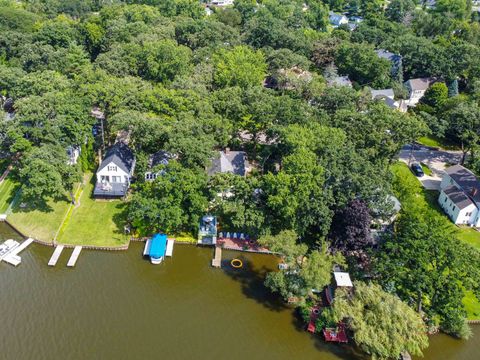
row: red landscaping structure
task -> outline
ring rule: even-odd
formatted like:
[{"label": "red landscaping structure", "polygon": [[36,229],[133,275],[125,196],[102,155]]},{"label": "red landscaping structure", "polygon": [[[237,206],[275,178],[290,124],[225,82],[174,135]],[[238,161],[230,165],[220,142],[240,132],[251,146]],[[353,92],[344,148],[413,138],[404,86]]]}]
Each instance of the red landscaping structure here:
[{"label": "red landscaping structure", "polygon": [[260,246],[255,240],[251,239],[245,239],[229,237],[218,237],[216,243],[225,249],[232,250],[251,252],[259,253],[272,254],[268,249]]},{"label": "red landscaping structure", "polygon": [[347,334],[346,336],[345,326],[343,323],[339,323],[337,327],[338,328],[325,328],[323,331],[324,337],[327,342],[347,343],[348,341]]},{"label": "red landscaping structure", "polygon": [[309,323],[307,327],[307,331],[314,334],[316,327],[315,323],[320,313],[320,306],[316,305],[313,307],[312,307],[310,315],[310,319]]}]

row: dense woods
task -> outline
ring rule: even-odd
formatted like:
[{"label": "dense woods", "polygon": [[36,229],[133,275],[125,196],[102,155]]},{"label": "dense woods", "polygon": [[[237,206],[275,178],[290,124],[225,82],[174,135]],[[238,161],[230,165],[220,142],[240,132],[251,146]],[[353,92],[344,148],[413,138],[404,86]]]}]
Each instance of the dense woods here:
[{"label": "dense woods", "polygon": [[[17,174],[24,187],[24,201],[36,204],[71,193],[82,172],[95,170],[97,153],[112,145],[121,131],[128,133],[129,145],[137,156],[136,179],[127,201],[126,218],[140,236],[157,231],[195,233],[199,218],[209,211],[217,216],[225,229],[247,233],[284,255],[290,268],[297,271],[271,273],[265,283],[286,298],[294,296],[307,300],[312,290],[329,284],[333,264],[348,266],[357,280],[378,283],[370,291],[358,282],[368,301],[386,300],[372,308],[386,313],[392,309],[398,323],[407,322],[407,329],[423,331],[424,324],[458,336],[468,336],[462,297],[466,290],[479,291],[478,261],[465,262],[466,256],[480,257],[467,246],[453,242],[453,236],[419,205],[403,208],[396,231],[388,235],[380,245],[371,240],[370,223],[391,218],[393,205],[388,196],[401,193],[401,185],[389,170],[402,146],[428,134],[455,143],[463,150],[471,167],[480,173],[480,15],[472,9],[470,0],[437,0],[434,9],[412,0],[338,0],[334,1],[292,0],[236,0],[232,7],[212,7],[210,16],[199,0],[36,0],[16,1],[0,0],[0,90],[3,106],[0,123],[0,151],[3,157],[18,156]],[[438,81],[415,108],[403,113],[371,98],[370,89],[393,88],[397,100],[408,97],[403,81],[417,77],[435,77]],[[246,177],[225,174],[207,175],[205,170],[219,149],[245,150],[252,170]],[[396,356],[405,349],[419,354],[428,341],[420,335],[405,340],[403,330],[385,328],[377,334],[386,338],[395,332],[397,344],[385,346],[358,340],[364,350],[381,358]],[[164,174],[150,183],[144,178],[149,156],[159,151],[175,154],[169,162],[156,168]],[[346,25],[331,27],[329,10],[362,18],[353,31]],[[359,318],[358,305],[345,298],[333,316]],[[65,151],[70,145],[82,148],[81,160],[76,167],[68,166]],[[393,72],[391,61],[376,55],[379,48],[402,56],[402,67]],[[353,86],[332,85],[329,79],[347,75]],[[370,325],[355,321],[352,329],[364,335]],[[96,108],[105,116],[101,121],[90,114]],[[396,314],[406,308],[408,317]],[[411,200],[404,194],[402,204]]]}]

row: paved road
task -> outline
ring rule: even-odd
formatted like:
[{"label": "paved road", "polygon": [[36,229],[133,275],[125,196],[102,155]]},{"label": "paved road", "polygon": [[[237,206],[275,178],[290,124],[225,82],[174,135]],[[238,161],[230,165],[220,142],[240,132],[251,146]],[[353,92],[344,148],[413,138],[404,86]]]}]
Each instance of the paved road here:
[{"label": "paved road", "polygon": [[399,160],[408,164],[415,162],[421,162],[427,165],[432,170],[433,176],[428,176],[426,175],[419,179],[425,188],[435,190],[439,190],[441,179],[444,173],[445,168],[449,165],[460,163],[463,154],[459,151],[433,150],[422,147],[407,145],[401,149],[399,156]]}]

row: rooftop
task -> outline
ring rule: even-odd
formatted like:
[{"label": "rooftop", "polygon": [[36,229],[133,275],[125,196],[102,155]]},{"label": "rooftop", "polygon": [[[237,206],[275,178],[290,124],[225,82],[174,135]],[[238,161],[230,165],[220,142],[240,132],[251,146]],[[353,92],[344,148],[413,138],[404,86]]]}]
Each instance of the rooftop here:
[{"label": "rooftop", "polygon": [[353,284],[350,278],[349,273],[343,272],[334,272],[334,276],[336,283],[338,287],[353,287]]},{"label": "rooftop", "polygon": [[112,162],[116,164],[120,168],[127,173],[130,173],[132,170],[135,162],[135,158],[133,153],[131,149],[127,145],[122,142],[118,142],[108,149],[105,155],[104,159],[100,165],[98,171],[102,170],[105,167]]},{"label": "rooftop", "polygon": [[390,89],[378,89],[380,90],[371,89],[372,100],[373,99],[389,98],[393,99],[394,97],[394,92],[392,88],[388,88]]},{"label": "rooftop", "polygon": [[406,84],[408,84],[412,90],[426,90],[435,80],[432,78],[417,78],[415,79],[410,79],[406,81]]},{"label": "rooftop", "polygon": [[207,170],[209,177],[217,173],[231,173],[242,176],[246,176],[247,160],[246,153],[243,151],[233,151],[228,150],[224,151],[219,151],[216,157],[212,161],[211,167]]},{"label": "rooftop", "polygon": [[453,185],[451,185],[443,190],[447,196],[459,209],[463,209],[469,206],[470,205],[474,204],[472,201],[464,192]]},{"label": "rooftop", "polygon": [[480,183],[476,176],[472,172],[466,168],[460,165],[455,165],[446,169],[446,173],[454,180],[464,193],[470,197],[474,202],[480,203]]}]

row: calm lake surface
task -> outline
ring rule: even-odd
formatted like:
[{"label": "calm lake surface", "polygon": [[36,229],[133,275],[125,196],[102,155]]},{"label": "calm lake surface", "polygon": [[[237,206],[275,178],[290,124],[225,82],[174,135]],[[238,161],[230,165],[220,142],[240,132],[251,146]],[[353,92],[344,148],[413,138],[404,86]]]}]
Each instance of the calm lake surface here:
[{"label": "calm lake surface", "polygon": [[[54,249],[34,244],[21,253],[22,263],[16,268],[0,262],[0,343],[1,359],[147,359],[155,358],[172,359],[313,359],[336,360],[365,359],[347,346],[327,345],[317,337],[307,334],[292,310],[286,307],[262,286],[264,272],[276,267],[276,259],[268,255],[241,255],[247,266],[235,271],[226,266],[222,270],[210,268],[213,250],[186,245],[175,245],[173,258],[156,267],[141,258],[143,243],[132,243],[128,251],[114,252],[83,251],[74,269],[66,268],[72,249],[65,249],[55,269],[46,265]],[[467,342],[455,340],[443,335],[434,336],[424,358],[429,360],[448,359],[470,360],[479,359],[480,327],[476,326],[474,338]],[[0,240],[19,237],[0,223]],[[224,259],[230,259],[241,254],[234,252],[224,252]]]}]

